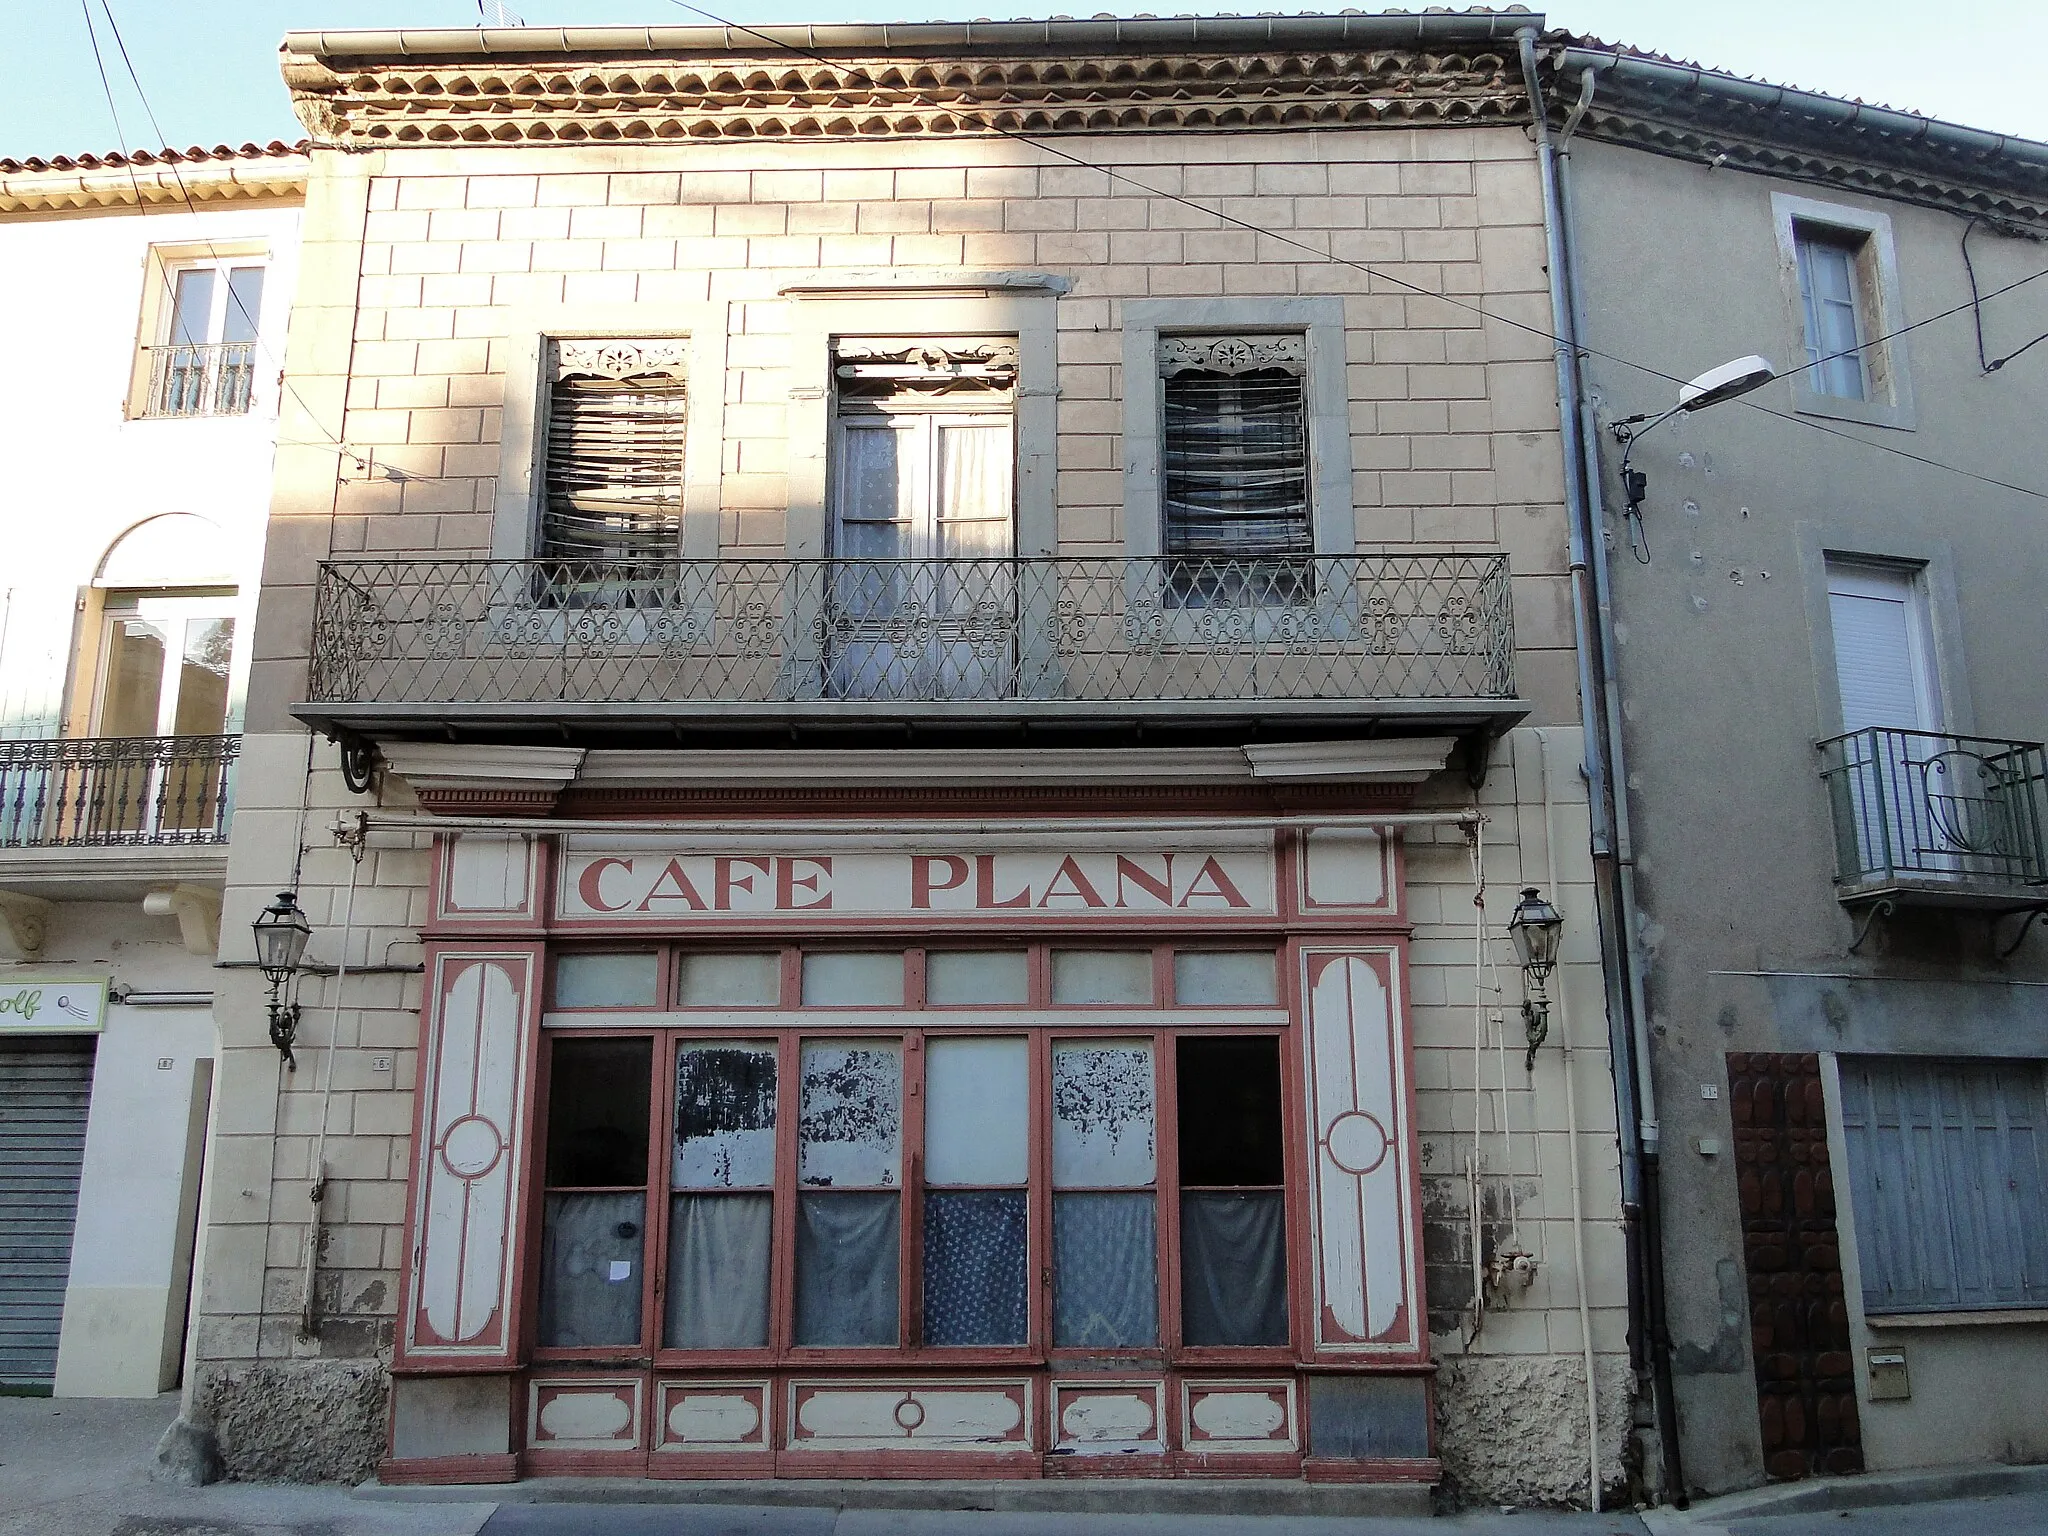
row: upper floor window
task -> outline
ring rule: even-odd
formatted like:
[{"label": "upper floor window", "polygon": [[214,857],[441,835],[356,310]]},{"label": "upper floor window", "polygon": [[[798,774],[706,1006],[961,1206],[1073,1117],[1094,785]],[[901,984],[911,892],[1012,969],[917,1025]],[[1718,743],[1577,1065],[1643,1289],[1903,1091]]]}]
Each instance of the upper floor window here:
[{"label": "upper floor window", "polygon": [[659,565],[679,559],[683,513],[684,457],[688,405],[686,339],[556,341],[552,344],[545,424],[544,482],[537,553],[546,558],[616,566]]},{"label": "upper floor window", "polygon": [[1804,366],[1792,380],[1795,407],[1803,412],[1899,429],[1915,425],[1904,338],[1895,334],[1903,324],[1896,253],[1890,219],[1881,212],[1776,193],[1772,198],[1779,253],[1804,355]]},{"label": "upper floor window", "polygon": [[1795,227],[1795,246],[1803,310],[1805,347],[1811,387],[1823,394],[1858,401],[1870,397],[1862,350],[1870,334],[1868,298],[1864,296],[1861,258],[1867,237],[1798,222]]},{"label": "upper floor window", "polygon": [[142,414],[151,417],[220,416],[246,414],[252,406],[265,269],[260,261],[231,257],[210,257],[162,265],[168,300],[159,305]]},{"label": "upper floor window", "polygon": [[1217,601],[1292,596],[1301,576],[1289,569],[1245,564],[1314,554],[1311,514],[1305,336],[1284,335],[1166,336],[1160,339],[1163,553],[1171,560],[1168,590],[1190,607]]}]

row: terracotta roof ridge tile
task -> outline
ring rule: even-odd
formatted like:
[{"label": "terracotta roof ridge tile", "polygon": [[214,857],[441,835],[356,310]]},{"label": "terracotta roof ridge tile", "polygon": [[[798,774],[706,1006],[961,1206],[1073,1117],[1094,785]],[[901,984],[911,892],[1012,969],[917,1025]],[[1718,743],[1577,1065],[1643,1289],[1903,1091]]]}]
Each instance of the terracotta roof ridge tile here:
[{"label": "terracotta roof ridge tile", "polygon": [[311,140],[303,138],[289,144],[277,138],[261,145],[248,141],[236,147],[221,143],[210,149],[196,144],[183,149],[171,147],[44,157],[0,157],[0,173],[9,174],[57,171],[115,169],[165,164],[244,161],[307,155]]}]

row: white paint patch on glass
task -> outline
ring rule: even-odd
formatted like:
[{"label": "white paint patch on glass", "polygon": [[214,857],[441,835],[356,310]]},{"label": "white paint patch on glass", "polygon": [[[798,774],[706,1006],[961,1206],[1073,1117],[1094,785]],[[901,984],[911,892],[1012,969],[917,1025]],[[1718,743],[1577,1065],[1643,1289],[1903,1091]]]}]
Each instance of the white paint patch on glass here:
[{"label": "white paint patch on glass", "polygon": [[1141,1188],[1153,1183],[1156,1172],[1155,1113],[1156,1096],[1153,1051],[1147,1042],[1092,1042],[1055,1045],[1052,1056],[1053,1172],[1055,1188]]},{"label": "white paint patch on glass", "polygon": [[1273,1005],[1277,999],[1275,957],[1270,951],[1180,951],[1174,956],[1175,1000],[1180,1006]]},{"label": "white paint patch on glass", "polygon": [[901,1006],[904,1001],[904,961],[901,952],[841,952],[825,951],[804,955],[802,998],[806,1006]]},{"label": "white paint patch on glass", "polygon": [[776,1048],[768,1042],[686,1044],[678,1051],[672,1181],[676,1189],[770,1188],[774,1178],[777,1071]]},{"label": "white paint patch on glass", "polygon": [[1151,952],[1143,950],[1117,951],[1055,950],[1052,956],[1052,987],[1054,1003],[1064,1005],[1151,1004],[1154,994]]},{"label": "white paint patch on glass", "polygon": [[658,1005],[659,956],[653,953],[625,954],[571,954],[560,955],[555,964],[555,1005],[560,1008],[653,1007]]},{"label": "white paint patch on glass", "polygon": [[925,1182],[935,1185],[988,1187],[1022,1185],[1028,1180],[1029,1076],[1027,1041],[1021,1037],[991,1038],[931,1038],[926,1049]]},{"label": "white paint patch on glass", "polygon": [[801,1049],[798,1181],[804,1186],[822,1188],[900,1188],[902,1072],[901,1047],[895,1042],[806,1041]]},{"label": "white paint patch on glass", "polygon": [[780,955],[772,952],[732,954],[684,954],[679,963],[679,1005],[687,1007],[774,1007],[780,1002]]},{"label": "white paint patch on glass", "polygon": [[926,1001],[930,1006],[1023,1005],[1029,1000],[1028,957],[1026,951],[958,951],[934,950],[926,955]]}]

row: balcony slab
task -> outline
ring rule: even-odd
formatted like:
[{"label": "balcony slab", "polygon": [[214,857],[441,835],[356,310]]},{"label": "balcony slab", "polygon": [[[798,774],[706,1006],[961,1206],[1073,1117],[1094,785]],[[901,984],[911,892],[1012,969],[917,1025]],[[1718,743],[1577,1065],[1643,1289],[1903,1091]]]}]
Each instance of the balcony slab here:
[{"label": "balcony slab", "polygon": [[0,890],[20,892],[56,902],[137,901],[151,892],[185,886],[216,890],[224,886],[229,850],[225,843],[203,844],[150,844],[0,848]]}]

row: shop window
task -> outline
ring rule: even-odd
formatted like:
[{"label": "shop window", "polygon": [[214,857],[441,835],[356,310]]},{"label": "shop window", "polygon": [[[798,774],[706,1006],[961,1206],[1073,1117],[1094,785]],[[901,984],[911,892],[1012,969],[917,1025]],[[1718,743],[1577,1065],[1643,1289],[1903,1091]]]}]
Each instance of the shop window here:
[{"label": "shop window", "polygon": [[927,952],[925,973],[926,1003],[933,1007],[1019,1005],[1029,1002],[1029,957],[1026,951],[934,951]]},{"label": "shop window", "polygon": [[679,958],[678,1003],[685,1007],[773,1007],[780,1002],[781,956],[777,952],[725,954],[686,953]]},{"label": "shop window", "polygon": [[1156,1093],[1153,1046],[1150,1041],[1102,1041],[1059,1043],[1052,1051],[1052,1149],[1054,1268],[1053,1337],[1055,1347],[1099,1349],[1144,1348],[1158,1345]]},{"label": "shop window", "polygon": [[1061,1005],[1149,1005],[1154,999],[1153,955],[1149,950],[1111,951],[1055,950],[1052,954],[1052,1001]]},{"label": "shop window", "polygon": [[538,1338],[543,1348],[636,1346],[641,1338],[651,1074],[651,1040],[565,1037],[554,1040],[549,1083]]},{"label": "shop window", "polygon": [[927,1045],[923,1223],[923,1342],[931,1346],[1017,1346],[1027,1343],[1029,1310],[1027,1193],[1030,1133],[1028,1043],[1022,1037],[932,1039]]},{"label": "shop window", "polygon": [[1176,1059],[1181,1238],[1182,1338],[1188,1346],[1283,1345],[1288,1333],[1285,1273],[1283,1140],[1278,1042],[1270,1038],[1182,1037]]},{"label": "shop window", "polygon": [[896,1042],[805,1041],[801,1050],[794,1342],[801,1346],[894,1346],[899,1340],[899,1287],[902,1173],[902,1051]]},{"label": "shop window", "polygon": [[660,957],[656,954],[569,954],[560,955],[555,963],[554,1000],[557,1007],[567,1009],[621,1007],[654,1007],[658,1005]]},{"label": "shop window", "polygon": [[758,1348],[769,1344],[778,1079],[776,1046],[771,1042],[685,1044],[677,1051],[664,1340],[669,1348],[711,1349]]}]

